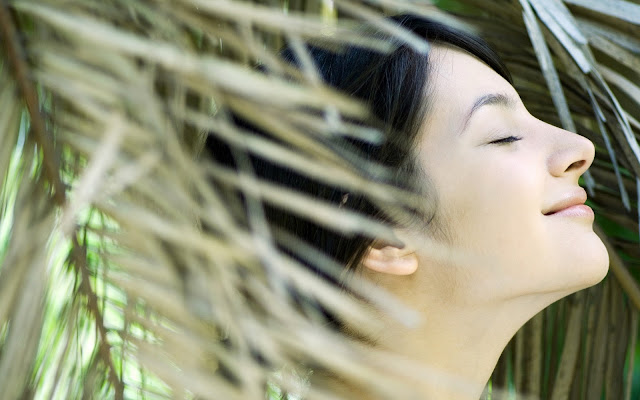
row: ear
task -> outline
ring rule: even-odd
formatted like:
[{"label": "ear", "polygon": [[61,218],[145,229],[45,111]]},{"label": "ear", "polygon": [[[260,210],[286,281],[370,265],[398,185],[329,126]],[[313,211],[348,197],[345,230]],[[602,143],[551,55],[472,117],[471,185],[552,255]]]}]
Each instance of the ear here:
[{"label": "ear", "polygon": [[409,275],[414,273],[418,267],[418,258],[414,250],[405,246],[380,242],[374,242],[362,260],[362,265],[367,268],[373,271],[394,275]]}]

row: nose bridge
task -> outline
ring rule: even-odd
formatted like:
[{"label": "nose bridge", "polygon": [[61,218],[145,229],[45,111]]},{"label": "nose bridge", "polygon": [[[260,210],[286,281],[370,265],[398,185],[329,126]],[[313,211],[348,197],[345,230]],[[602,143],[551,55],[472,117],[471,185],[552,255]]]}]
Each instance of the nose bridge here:
[{"label": "nose bridge", "polygon": [[548,125],[547,126],[549,137],[552,144],[552,150],[549,156],[549,171],[552,175],[560,177],[569,175],[577,180],[587,170],[594,160],[595,154],[595,148],[592,142],[588,139],[578,134]]}]

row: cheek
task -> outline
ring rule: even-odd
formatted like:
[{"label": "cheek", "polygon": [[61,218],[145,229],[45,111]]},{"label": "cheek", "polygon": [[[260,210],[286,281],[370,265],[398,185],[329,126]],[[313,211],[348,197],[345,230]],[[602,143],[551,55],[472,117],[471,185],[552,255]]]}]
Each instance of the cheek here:
[{"label": "cheek", "polygon": [[468,249],[474,249],[483,253],[501,253],[508,252],[514,247],[527,243],[529,237],[536,234],[543,228],[539,225],[544,175],[540,172],[541,167],[525,159],[507,156],[497,160],[482,160],[474,163],[472,158],[467,158],[468,168],[457,169],[451,173],[441,174],[437,183],[441,209],[443,216],[449,223],[449,228],[459,245]]},{"label": "cheek", "polygon": [[510,155],[501,154],[501,158],[486,158],[477,160],[466,156],[466,167],[440,171],[433,179],[438,191],[439,204],[438,212],[442,222],[450,233],[452,246],[464,255],[463,262],[454,262],[458,268],[452,268],[456,273],[454,278],[467,299],[486,298],[488,292],[499,297],[510,297],[533,290],[529,285],[539,286],[546,277],[540,266],[549,260],[549,254],[553,253],[552,243],[543,223],[541,211],[543,202],[544,185],[546,176],[544,166],[533,157],[527,159],[526,154]]},{"label": "cheek", "polygon": [[504,157],[494,161],[485,159],[473,165],[473,158],[467,158],[468,167],[441,171],[433,179],[438,191],[440,219],[450,233],[452,246],[468,255],[455,271],[454,279],[467,299],[485,298],[488,292],[499,298],[507,298],[529,293],[564,291],[568,293],[595,284],[606,274],[607,256],[602,244],[590,227],[575,221],[565,221],[552,220],[542,214],[548,180],[548,174],[543,163],[536,160],[535,153],[528,158],[526,154],[521,153],[516,157]]}]

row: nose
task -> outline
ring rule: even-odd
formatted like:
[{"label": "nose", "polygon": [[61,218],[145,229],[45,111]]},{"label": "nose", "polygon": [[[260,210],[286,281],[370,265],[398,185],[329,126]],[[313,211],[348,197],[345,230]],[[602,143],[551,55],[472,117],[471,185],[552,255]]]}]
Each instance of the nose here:
[{"label": "nose", "polygon": [[587,170],[594,160],[595,154],[595,148],[592,142],[587,138],[571,132],[557,128],[553,128],[555,132],[552,133],[554,140],[554,149],[549,157],[548,162],[549,171],[553,176],[560,177],[570,176],[577,183],[579,177]]}]

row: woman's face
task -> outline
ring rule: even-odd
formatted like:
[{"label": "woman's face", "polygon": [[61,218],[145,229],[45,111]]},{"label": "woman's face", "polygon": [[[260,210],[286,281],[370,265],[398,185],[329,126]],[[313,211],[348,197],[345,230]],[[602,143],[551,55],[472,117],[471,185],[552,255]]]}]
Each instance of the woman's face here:
[{"label": "woman's face", "polygon": [[[450,245],[472,256],[465,264],[437,268],[441,281],[452,282],[447,288],[449,295],[464,301],[499,300],[530,294],[554,293],[560,297],[598,282],[607,274],[608,258],[604,245],[592,229],[593,215],[590,209],[575,207],[566,210],[567,205],[584,203],[587,194],[578,185],[578,179],[593,162],[594,146],[588,139],[547,124],[533,117],[525,108],[514,88],[502,77],[476,58],[463,51],[445,46],[434,46],[430,55],[430,107],[418,147],[420,163],[438,195],[437,221],[450,233]],[[555,209],[566,209],[556,214],[547,214]]]}]

